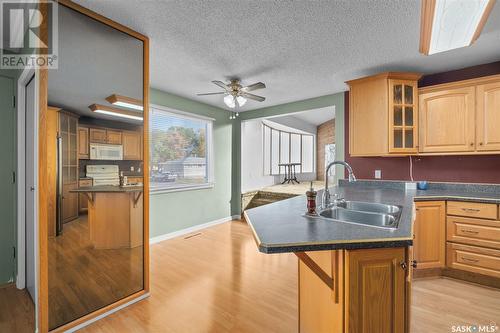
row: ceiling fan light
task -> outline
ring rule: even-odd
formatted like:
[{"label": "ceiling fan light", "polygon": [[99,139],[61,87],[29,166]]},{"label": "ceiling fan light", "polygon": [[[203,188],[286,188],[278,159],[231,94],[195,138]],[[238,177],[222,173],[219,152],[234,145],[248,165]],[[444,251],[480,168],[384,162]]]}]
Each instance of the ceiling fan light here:
[{"label": "ceiling fan light", "polygon": [[247,101],[247,99],[245,97],[241,96],[237,96],[236,99],[237,101],[239,106],[242,107]]},{"label": "ceiling fan light", "polygon": [[231,95],[226,95],[224,98],[224,103],[230,108],[235,108],[235,98]]}]

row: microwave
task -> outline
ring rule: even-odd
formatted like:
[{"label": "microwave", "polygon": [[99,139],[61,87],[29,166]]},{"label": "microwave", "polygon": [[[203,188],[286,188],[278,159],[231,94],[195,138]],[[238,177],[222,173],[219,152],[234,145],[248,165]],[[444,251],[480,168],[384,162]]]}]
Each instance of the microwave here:
[{"label": "microwave", "polygon": [[123,145],[96,144],[90,144],[90,160],[123,160]]}]

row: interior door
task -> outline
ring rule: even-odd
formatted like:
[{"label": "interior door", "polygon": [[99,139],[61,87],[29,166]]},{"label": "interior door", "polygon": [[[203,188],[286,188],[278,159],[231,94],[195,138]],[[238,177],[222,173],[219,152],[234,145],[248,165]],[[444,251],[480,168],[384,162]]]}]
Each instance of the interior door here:
[{"label": "interior door", "polygon": [[35,190],[36,186],[35,149],[36,145],[35,126],[36,122],[35,105],[35,81],[33,77],[26,86],[25,100],[26,112],[26,130],[25,134],[26,144],[25,156],[26,166],[26,189],[25,193],[26,199],[25,213],[26,219],[26,287],[33,300],[37,299],[35,288],[36,284],[35,265],[35,206],[36,194]]},{"label": "interior door", "polygon": [[10,78],[0,76],[0,110],[2,117],[0,124],[0,150],[2,158],[2,167],[0,167],[0,182],[2,186],[0,193],[0,211],[2,215],[0,219],[0,285],[11,282],[14,277],[14,269],[15,265],[14,256],[15,237],[14,200],[14,186],[13,181],[14,159],[14,124],[15,110],[13,105],[14,87],[14,81]]}]

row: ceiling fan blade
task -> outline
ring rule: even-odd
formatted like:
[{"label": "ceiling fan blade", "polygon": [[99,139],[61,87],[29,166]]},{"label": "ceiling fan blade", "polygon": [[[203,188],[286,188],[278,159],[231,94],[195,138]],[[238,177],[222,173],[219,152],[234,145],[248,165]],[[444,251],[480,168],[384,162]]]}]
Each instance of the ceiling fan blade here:
[{"label": "ceiling fan blade", "polygon": [[247,92],[260,89],[266,88],[266,85],[264,83],[260,82],[259,82],[241,88],[241,90]]},{"label": "ceiling fan blade", "polygon": [[263,102],[265,99],[265,97],[260,96],[252,94],[245,92],[240,92],[240,95],[249,99],[255,100],[256,101]]},{"label": "ceiling fan blade", "polygon": [[197,94],[197,96],[201,96],[214,95],[226,94],[226,92],[216,92],[212,93],[203,93]]},{"label": "ceiling fan blade", "polygon": [[226,90],[229,90],[230,88],[230,87],[221,81],[220,81],[215,80],[211,82],[218,86]]}]

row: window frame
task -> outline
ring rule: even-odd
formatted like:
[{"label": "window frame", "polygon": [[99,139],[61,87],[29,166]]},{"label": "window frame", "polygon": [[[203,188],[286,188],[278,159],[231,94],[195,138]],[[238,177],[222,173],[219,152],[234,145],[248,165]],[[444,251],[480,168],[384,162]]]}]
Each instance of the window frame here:
[{"label": "window frame", "polygon": [[[270,155],[269,162],[269,173],[266,172],[266,159],[263,155],[263,176],[278,176],[282,175],[280,166],[278,169],[278,173],[273,173],[273,160],[272,156],[273,148],[273,142],[272,137],[273,131],[277,132],[279,140],[278,143],[278,164],[281,163],[281,157],[282,141],[281,139],[282,133],[288,134],[288,159],[290,164],[292,147],[291,146],[292,139],[292,135],[300,135],[300,169],[299,174],[303,174],[312,173],[316,172],[316,143],[316,135],[312,133],[307,133],[300,130],[296,132],[277,129],[266,123],[262,122],[261,124],[262,128],[262,151],[264,156],[266,151],[265,147],[266,143],[265,132],[265,128],[269,129],[270,136],[269,147],[270,145],[269,151]],[[312,137],[312,171],[303,171],[303,143],[304,145],[303,137]]]},{"label": "window frame", "polygon": [[[153,118],[152,114],[154,109],[158,111],[167,113],[175,117],[196,121],[205,121],[207,124],[206,142],[207,162],[207,182],[200,184],[179,184],[176,186],[160,188],[153,188],[150,186],[150,195],[168,193],[204,189],[209,189],[215,186],[215,169],[214,165],[215,161],[214,154],[214,143],[213,139],[214,123],[216,119],[190,112],[183,111],[155,104],[149,104],[150,122],[152,122]],[[149,138],[150,136],[149,148],[151,147],[153,126],[149,123]],[[148,157],[151,165],[152,165],[151,158],[151,148],[150,153]],[[147,170],[148,174],[148,180],[150,176],[149,170]]]}]

